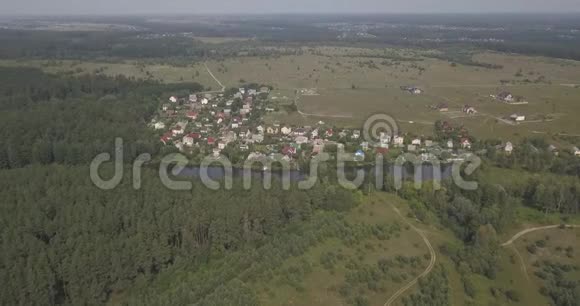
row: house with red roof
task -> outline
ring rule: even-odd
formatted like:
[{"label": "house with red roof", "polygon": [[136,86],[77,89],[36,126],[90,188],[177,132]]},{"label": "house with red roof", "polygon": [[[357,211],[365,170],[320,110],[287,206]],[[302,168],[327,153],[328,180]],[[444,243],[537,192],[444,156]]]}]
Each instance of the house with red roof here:
[{"label": "house with red roof", "polygon": [[286,145],[282,150],[282,154],[288,156],[292,156],[296,154],[297,153],[297,149],[295,147],[288,145]]},{"label": "house with red roof", "polygon": [[207,144],[210,145],[214,145],[216,143],[216,139],[212,137],[208,137],[207,140]]},{"label": "house with red roof", "polygon": [[186,113],[186,117],[192,120],[196,120],[198,116],[198,113],[193,111],[189,111]]}]

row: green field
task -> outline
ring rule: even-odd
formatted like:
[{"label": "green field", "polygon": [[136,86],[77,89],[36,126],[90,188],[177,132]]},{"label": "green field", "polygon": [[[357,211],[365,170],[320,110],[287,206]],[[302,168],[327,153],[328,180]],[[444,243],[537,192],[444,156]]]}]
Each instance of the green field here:
[{"label": "green field", "polygon": [[[258,57],[244,56],[208,61],[207,65],[219,80],[230,88],[249,82],[273,85],[278,104],[291,104],[297,89],[314,89],[316,95],[302,95],[298,101],[300,113],[279,112],[270,115],[265,121],[279,120],[293,124],[312,124],[321,120],[339,126],[360,127],[369,114],[383,112],[392,115],[399,121],[402,131],[423,135],[431,135],[434,121],[445,120],[467,127],[473,135],[483,138],[493,137],[508,140],[516,140],[530,135],[578,134],[575,114],[580,113],[580,87],[580,62],[487,52],[473,55],[473,61],[502,66],[501,70],[456,64],[430,57],[433,52],[401,49],[377,49],[333,47],[302,48],[302,53],[275,57]],[[108,75],[124,75],[137,78],[150,78],[170,83],[195,81],[217,90],[217,85],[201,62],[182,64],[178,67],[166,63],[135,61],[110,62],[88,61],[3,61],[0,65],[9,66],[20,65],[38,67],[50,72],[66,72],[74,74],[97,73]],[[510,105],[493,100],[490,96],[506,90],[523,97],[529,103],[524,105]],[[422,95],[411,95],[398,89],[404,85],[415,85],[425,90]],[[519,124],[510,124],[503,119],[514,113],[525,115],[528,121]],[[465,104],[475,107],[479,113],[468,116],[460,111]],[[448,103],[449,112],[439,112],[430,108],[440,103]],[[228,42],[228,39],[217,39],[215,43]]]}]

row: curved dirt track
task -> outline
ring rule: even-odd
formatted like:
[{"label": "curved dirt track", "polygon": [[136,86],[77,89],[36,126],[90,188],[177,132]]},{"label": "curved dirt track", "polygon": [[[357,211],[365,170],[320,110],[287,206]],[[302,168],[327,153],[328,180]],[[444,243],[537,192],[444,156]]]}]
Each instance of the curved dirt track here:
[{"label": "curved dirt track", "polygon": [[419,275],[402,287],[389,298],[384,304],[384,306],[390,306],[396,300],[406,291],[416,284],[420,278],[424,277],[430,273],[434,267],[437,259],[436,253],[430,242],[423,232],[408,221],[403,217],[398,209],[393,205],[392,206],[393,210],[416,232],[419,234],[428,248],[430,253],[430,260],[429,264],[425,270]]}]

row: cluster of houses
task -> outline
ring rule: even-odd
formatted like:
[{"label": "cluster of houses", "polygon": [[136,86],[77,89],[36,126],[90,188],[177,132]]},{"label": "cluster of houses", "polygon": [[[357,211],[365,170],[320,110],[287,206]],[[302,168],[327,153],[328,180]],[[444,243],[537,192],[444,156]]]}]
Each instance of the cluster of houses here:
[{"label": "cluster of houses", "polygon": [[512,104],[520,103],[518,104],[526,103],[523,96],[516,96],[511,93],[507,91],[503,91],[495,95],[490,95],[490,97],[498,101],[506,103],[514,103]]},{"label": "cluster of houses", "polygon": [[[217,158],[223,155],[236,154],[243,160],[280,156],[288,161],[312,157],[326,151],[331,152],[341,148],[353,153],[355,160],[363,161],[368,157],[374,158],[375,154],[386,154],[392,150],[420,153],[424,159],[437,158],[441,152],[449,152],[452,159],[457,157],[456,151],[471,151],[472,144],[470,138],[466,136],[452,137],[440,143],[427,138],[382,134],[375,140],[363,139],[361,131],[356,129],[339,129],[327,125],[322,121],[313,126],[294,126],[277,122],[265,124],[263,119],[265,114],[275,108],[268,99],[270,87],[240,88],[234,92],[220,93],[191,94],[184,97],[171,96],[162,106],[156,119],[152,121],[151,126],[160,132],[160,140],[165,146],[174,147],[181,152],[188,153],[198,152],[204,156],[211,155]],[[508,155],[513,152],[514,146],[510,141],[500,147]],[[461,111],[468,114],[475,114],[477,110],[466,104]],[[524,116],[514,114],[513,120],[518,121],[526,120]],[[580,157],[580,149],[574,147],[573,154]],[[442,124],[443,131],[452,131],[451,127]],[[447,105],[440,104],[437,108],[443,112]],[[467,135],[460,131],[459,135]]]},{"label": "cluster of houses", "polygon": [[360,129],[337,129],[327,125],[322,121],[313,126],[294,126],[277,122],[265,124],[262,117],[274,107],[268,99],[269,87],[252,89],[241,88],[235,92],[212,94],[192,94],[185,97],[172,96],[162,106],[158,117],[150,124],[153,128],[160,131],[160,141],[166,146],[173,146],[183,153],[199,152],[205,156],[212,155],[217,158],[223,155],[236,154],[243,159],[263,158],[280,154],[288,161],[315,156],[332,146],[336,149],[347,149],[354,154],[355,160],[363,161],[368,156],[388,153],[389,149],[396,148],[400,151],[417,152],[427,152],[438,150],[471,149],[471,141],[467,138],[462,139],[455,145],[451,139],[441,146],[432,140],[419,138],[381,134],[379,139],[373,142],[363,139]]}]

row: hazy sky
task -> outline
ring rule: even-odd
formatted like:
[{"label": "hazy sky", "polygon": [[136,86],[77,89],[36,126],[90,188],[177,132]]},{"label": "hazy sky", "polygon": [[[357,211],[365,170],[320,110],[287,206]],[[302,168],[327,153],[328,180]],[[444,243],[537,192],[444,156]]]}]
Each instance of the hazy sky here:
[{"label": "hazy sky", "polygon": [[220,13],[234,14],[263,13],[401,13],[412,13],[447,12],[451,13],[468,12],[580,12],[580,0],[220,0],[206,1],[192,0],[0,0],[0,14],[144,14],[182,13],[187,14]]}]

